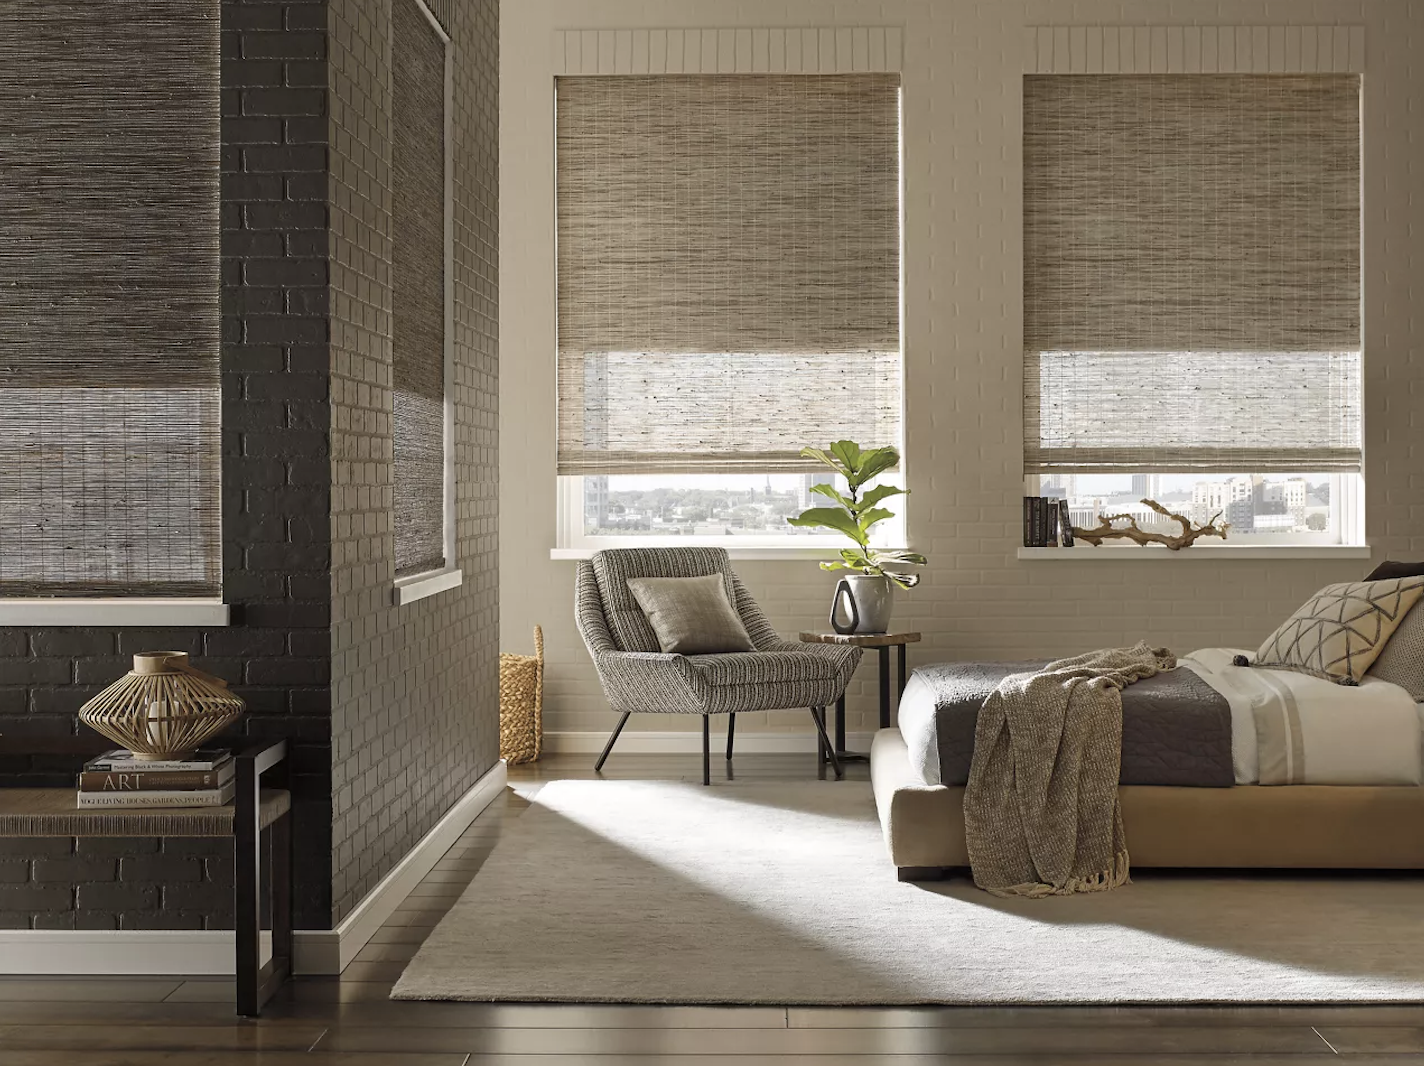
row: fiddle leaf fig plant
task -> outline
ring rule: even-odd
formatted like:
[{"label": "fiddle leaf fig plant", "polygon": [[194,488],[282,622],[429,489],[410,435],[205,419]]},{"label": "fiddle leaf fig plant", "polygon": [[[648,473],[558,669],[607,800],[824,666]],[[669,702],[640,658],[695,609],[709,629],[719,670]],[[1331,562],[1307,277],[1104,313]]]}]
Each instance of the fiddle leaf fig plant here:
[{"label": "fiddle leaf fig plant", "polygon": [[902,589],[910,589],[920,581],[920,575],[884,569],[888,565],[924,565],[927,561],[925,556],[908,551],[875,549],[870,546],[871,530],[877,523],[893,516],[894,512],[880,505],[889,498],[909,492],[894,485],[877,485],[862,492],[862,488],[879,475],[897,465],[900,459],[899,451],[892,446],[863,450],[856,442],[843,440],[833,443],[825,450],[809,447],[803,448],[800,456],[815,459],[835,472],[845,481],[847,491],[844,495],[832,484],[814,484],[809,490],[834,502],[835,506],[817,506],[787,520],[790,524],[805,528],[824,528],[846,535],[856,546],[839,551],[840,559],[819,564],[823,570],[852,570],[868,576],[883,576]]}]

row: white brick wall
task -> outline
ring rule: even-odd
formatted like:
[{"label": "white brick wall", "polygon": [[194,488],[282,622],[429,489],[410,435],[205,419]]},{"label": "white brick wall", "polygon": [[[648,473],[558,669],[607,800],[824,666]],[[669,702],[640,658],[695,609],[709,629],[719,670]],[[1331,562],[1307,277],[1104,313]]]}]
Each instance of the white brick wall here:
[{"label": "white brick wall", "polygon": [[[834,4],[807,0],[527,0],[505,8],[502,30],[501,349],[501,637],[505,650],[527,650],[531,625],[542,623],[547,640],[546,730],[600,732],[613,724],[572,621],[572,563],[549,561],[555,533],[553,160],[551,63],[556,30],[903,26],[905,116],[907,449],[910,539],[932,559],[920,588],[899,598],[896,620],[926,633],[910,661],[1055,655],[1143,639],[1181,651],[1212,645],[1254,646],[1319,584],[1364,574],[1364,561],[1171,558],[1122,564],[1018,561],[1021,483],[1021,74],[1037,62],[1035,27],[1062,27],[1070,49],[1080,27],[1086,62],[1090,27],[1145,27],[1149,62],[1156,29],[1168,63],[1178,27],[1186,63],[1190,27],[1252,27],[1233,38],[1263,39],[1269,64],[1276,27],[1309,27],[1319,49],[1320,27],[1364,27],[1365,286],[1368,536],[1377,557],[1424,557],[1424,281],[1424,83],[1424,3],[1412,0],[842,0]],[[737,567],[783,633],[823,625],[833,579],[807,562],[744,562]],[[868,658],[851,693],[851,729],[872,728],[875,664]],[[805,718],[777,714],[738,728],[802,730]],[[644,719],[634,729],[696,728],[696,721]],[[1281,62],[1294,55],[1295,34],[1280,33]],[[1346,30],[1341,62],[1353,64],[1354,37]]]}]

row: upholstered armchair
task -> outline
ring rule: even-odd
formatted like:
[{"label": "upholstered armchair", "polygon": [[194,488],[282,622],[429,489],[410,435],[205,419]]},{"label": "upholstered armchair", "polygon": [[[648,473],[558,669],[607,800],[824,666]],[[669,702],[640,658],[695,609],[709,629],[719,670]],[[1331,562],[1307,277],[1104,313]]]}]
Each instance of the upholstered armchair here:
[{"label": "upholstered armchair", "polygon": [[[703,784],[710,784],[710,715],[728,714],[726,758],[732,760],[735,713],[809,707],[822,747],[838,779],[843,771],[825,731],[825,708],[841,697],[860,659],[861,648],[782,640],[730,567],[726,551],[718,548],[619,548],[599,552],[578,567],[576,610],[579,629],[592,657],[608,702],[621,716],[594,767],[601,770],[631,713],[698,714],[702,716]],[[747,630],[755,651],[700,655],[662,654],[657,637],[626,582],[633,577],[697,577],[721,574],[728,599]]]}]

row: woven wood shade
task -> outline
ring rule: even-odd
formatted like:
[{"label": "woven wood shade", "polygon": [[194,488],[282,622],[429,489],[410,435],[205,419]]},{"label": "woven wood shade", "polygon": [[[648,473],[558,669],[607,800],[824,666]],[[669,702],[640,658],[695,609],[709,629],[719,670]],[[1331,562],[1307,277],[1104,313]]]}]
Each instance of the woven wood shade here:
[{"label": "woven wood shade", "polygon": [[899,77],[892,74],[786,76],[742,75],[560,77],[557,82],[559,389],[559,473],[571,474],[806,470],[813,466],[796,454],[804,444],[848,436],[873,444],[899,444],[901,396],[899,297]]},{"label": "woven wood shade", "polygon": [[395,0],[393,11],[393,276],[394,498],[397,577],[444,567],[445,377],[446,316],[445,271],[445,44],[415,0]]},{"label": "woven wood shade", "polygon": [[1359,77],[1351,75],[1048,76],[1027,76],[1024,83],[1025,462],[1027,471],[1350,471],[1361,465]]},{"label": "woven wood shade", "polygon": [[0,114],[3,118],[0,194],[0,571],[0,596],[215,595],[221,586],[218,238],[219,62],[218,0],[160,0],[96,5],[85,0],[9,0],[0,6]]}]

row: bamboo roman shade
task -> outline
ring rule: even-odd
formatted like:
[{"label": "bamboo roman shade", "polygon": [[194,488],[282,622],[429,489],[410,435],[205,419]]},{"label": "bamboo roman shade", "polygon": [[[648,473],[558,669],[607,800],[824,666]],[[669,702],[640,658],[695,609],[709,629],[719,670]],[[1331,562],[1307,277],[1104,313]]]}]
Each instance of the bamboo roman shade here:
[{"label": "bamboo roman shade", "polygon": [[84,0],[13,0],[0,6],[0,444],[0,597],[217,595],[221,592],[219,304],[219,0],[166,0],[97,4]]},{"label": "bamboo roman shade", "polygon": [[561,76],[557,83],[559,473],[564,474],[703,472],[792,472],[811,468],[798,454],[803,445],[848,437],[876,445],[900,443],[901,377],[900,365],[899,76],[892,74],[798,75]]},{"label": "bamboo roman shade", "polygon": [[1354,75],[1031,75],[1024,80],[1025,463],[1028,473],[1055,470],[1310,472],[1359,470],[1361,465],[1359,79]]},{"label": "bamboo roman shade", "polygon": [[397,578],[445,567],[445,360],[446,356],[445,167],[445,43],[416,0],[395,0],[393,7],[393,96],[392,115],[393,211],[392,324],[394,406],[394,517]]}]

